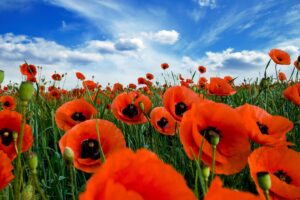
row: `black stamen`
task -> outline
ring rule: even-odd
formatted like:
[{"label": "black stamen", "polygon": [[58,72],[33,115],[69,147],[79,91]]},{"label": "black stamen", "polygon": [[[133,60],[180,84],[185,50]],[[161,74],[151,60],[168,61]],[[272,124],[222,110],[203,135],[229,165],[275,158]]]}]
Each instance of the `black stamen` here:
[{"label": "black stamen", "polygon": [[288,176],[286,172],[282,170],[279,170],[275,172],[274,175],[280,179],[282,181],[287,182],[285,183],[290,184],[292,182],[292,178],[289,176]]},{"label": "black stamen", "polygon": [[6,107],[9,107],[10,105],[10,104],[7,100],[6,103],[5,101],[3,105]]},{"label": "black stamen", "polygon": [[81,122],[86,120],[86,118],[83,114],[79,112],[74,112],[76,113],[72,113],[74,114],[70,117],[75,121],[80,121]]},{"label": "black stamen", "polygon": [[13,136],[12,131],[6,128],[5,128],[1,130],[0,129],[0,134],[2,143],[3,145],[8,146],[12,143],[10,142],[13,142]]},{"label": "black stamen", "polygon": [[259,122],[257,122],[257,124],[262,134],[269,134],[268,131],[268,127],[266,125],[262,124]]},{"label": "black stamen", "polygon": [[127,107],[122,110],[122,114],[123,114],[130,118],[134,118],[137,114],[138,116],[138,111],[137,107],[133,104],[128,104]]},{"label": "black stamen", "polygon": [[158,122],[157,120],[157,125],[161,128],[163,129],[168,123],[168,120],[164,117],[162,117]]},{"label": "black stamen", "polygon": [[206,128],[200,131],[200,133],[210,144],[211,142],[211,137],[215,134],[219,136],[221,135],[219,130],[218,130],[214,127],[209,127],[207,128]]},{"label": "black stamen", "polygon": [[185,103],[181,102],[180,102],[176,104],[175,107],[175,114],[178,116],[183,116],[183,113],[187,111],[188,108]]},{"label": "black stamen", "polygon": [[98,141],[97,141],[93,139],[86,139],[88,140],[84,140],[81,144],[81,153],[80,157],[83,158],[89,158],[95,160],[99,159],[100,158],[99,145]]}]

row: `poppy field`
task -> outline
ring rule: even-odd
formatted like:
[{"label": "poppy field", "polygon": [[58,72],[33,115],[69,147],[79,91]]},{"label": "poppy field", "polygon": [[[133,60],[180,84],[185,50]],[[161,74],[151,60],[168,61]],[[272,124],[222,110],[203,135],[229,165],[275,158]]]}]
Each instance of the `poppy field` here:
[{"label": "poppy field", "polygon": [[[66,89],[61,87],[66,78],[66,74],[55,73],[48,80],[40,79],[41,67],[26,62],[19,66],[23,78],[23,82],[1,85],[0,94],[1,109],[0,114],[0,199],[11,200],[51,199],[90,200],[216,200],[222,199],[243,200],[300,200],[300,86],[298,74],[300,67],[300,57],[292,59],[288,53],[279,49],[272,49],[269,53],[270,59],[262,69],[263,77],[250,82],[237,83],[234,74],[223,77],[206,77],[206,66],[200,66],[188,77],[172,73],[172,67],[167,63],[158,64],[166,81],[159,83],[150,72],[126,85],[116,83],[106,86],[102,86],[79,71],[68,76],[77,76],[78,82],[73,88]],[[280,69],[286,67],[294,68],[291,74],[284,74]],[[5,78],[5,71],[0,70],[0,84]],[[273,75],[266,72],[274,69]]]}]

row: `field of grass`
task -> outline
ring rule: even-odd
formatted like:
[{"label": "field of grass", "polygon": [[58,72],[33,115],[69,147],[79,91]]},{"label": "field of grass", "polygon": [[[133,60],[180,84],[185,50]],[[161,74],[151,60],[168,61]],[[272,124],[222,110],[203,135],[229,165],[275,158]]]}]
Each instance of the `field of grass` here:
[{"label": "field of grass", "polygon": [[[236,112],[235,108],[247,104],[258,106],[272,115],[281,116],[289,120],[293,125],[292,129],[287,131],[279,130],[275,134],[280,132],[281,137],[277,137],[275,142],[271,143],[255,142],[250,137],[246,138],[250,145],[249,155],[256,149],[266,146],[266,148],[283,148],[282,153],[287,147],[295,153],[300,151],[300,121],[299,117],[300,111],[296,103],[287,99],[283,94],[286,89],[297,84],[298,72],[291,76],[287,74],[287,79],[278,81],[276,77],[270,77],[266,75],[264,79],[236,85],[233,80],[225,81],[228,85],[221,83],[216,85],[226,94],[219,95],[217,88],[211,88],[211,80],[201,86],[195,77],[205,77],[205,73],[201,74],[197,70],[190,78],[193,82],[186,80],[180,80],[178,76],[171,73],[172,67],[168,68],[163,71],[166,78],[164,85],[153,83],[145,78],[146,82],[138,89],[134,89],[117,85],[113,89],[103,88],[88,89],[87,83],[83,82],[75,95],[75,90],[64,91],[57,86],[65,79],[52,81],[52,91],[42,89],[43,83],[40,79],[32,83],[34,90],[33,96],[28,99],[28,105],[24,104],[26,97],[32,91],[12,84],[1,90],[1,96],[13,96],[16,106],[15,110],[23,115],[23,121],[31,127],[33,136],[32,146],[25,152],[17,154],[14,148],[15,156],[12,160],[14,179],[7,182],[5,177],[7,165],[0,167],[0,184],[2,188],[0,195],[0,199],[77,199],[85,190],[87,182],[93,175],[77,168],[73,163],[64,159],[59,144],[60,139],[67,132],[58,127],[55,118],[57,109],[67,102],[76,99],[82,98],[96,109],[96,113],[93,118],[103,119],[113,123],[122,133],[126,142],[126,147],[136,151],[142,148],[148,149],[157,155],[162,161],[171,166],[185,179],[187,187],[194,193],[194,199],[227,199],[226,194],[222,189],[210,188],[212,172],[206,185],[202,171],[206,164],[211,165],[213,157],[212,153],[202,148],[203,143],[211,145],[206,136],[199,132],[200,139],[199,152],[210,156],[209,159],[190,160],[183,146],[182,137],[185,125],[198,118],[184,119],[176,122],[174,135],[160,134],[150,122],[150,113],[153,108],[164,106],[165,93],[174,85],[184,85],[182,87],[191,91],[199,97],[198,102],[203,101],[200,96],[213,101],[206,104],[213,104],[212,108],[217,108],[217,103],[229,105],[232,112]],[[266,189],[270,194],[266,196],[259,192],[253,178],[250,173],[249,164],[245,164],[239,172],[225,175],[216,171],[214,176],[219,176],[223,183],[223,187],[251,193],[258,196],[252,196],[252,198],[289,199],[300,199],[300,174],[295,172],[295,168],[299,168],[300,153],[297,153],[298,159],[291,158],[290,163],[286,163],[286,169],[277,169],[289,173],[284,176],[274,176],[277,170],[265,171],[272,180],[277,177],[277,182],[271,184],[271,188]],[[129,124],[117,118],[111,110],[115,109],[112,104],[118,95],[138,90],[139,95],[143,94],[148,97],[152,103],[151,110],[146,112],[144,103],[139,103],[137,108],[140,115],[145,115],[147,120],[143,123],[137,124]],[[2,145],[5,135],[2,130],[11,123],[0,116],[1,139]],[[134,184],[144,187],[148,187],[147,178],[139,175]],[[109,162],[110,155],[103,155],[103,148],[99,148],[100,153],[99,162]],[[275,184],[294,188],[285,191],[276,192]],[[238,124],[247,126],[250,122],[241,117]],[[150,183],[153,185],[158,184],[164,178],[157,176],[155,180]],[[243,197],[230,190],[233,199],[243,199]],[[207,192],[218,194],[221,197],[203,196]],[[231,122],[233,116],[222,116],[223,120]],[[145,193],[140,192],[142,199],[151,199]],[[9,144],[20,149],[20,142]],[[151,174],[151,163],[144,168]],[[140,193],[126,184],[124,188]],[[214,109],[210,111],[212,116],[220,111]],[[0,144],[0,150],[6,153],[6,148]],[[232,93],[226,93],[227,87],[236,92]],[[220,143],[223,139],[222,133],[218,135]],[[158,199],[172,199],[167,195]],[[102,127],[96,127],[101,136]],[[123,172],[124,180],[129,172]],[[159,173],[164,174],[170,172],[166,170]],[[274,65],[273,61],[269,65],[270,69]],[[202,117],[200,112],[194,115]],[[128,196],[120,199],[131,199]],[[21,125],[20,132],[25,128]],[[5,111],[4,101],[1,101]],[[267,127],[267,131],[272,129],[272,127]],[[288,143],[284,143],[286,136]],[[106,169],[99,167],[99,171]],[[293,181],[286,181],[290,177]],[[220,159],[217,153],[216,160]],[[177,199],[186,199],[181,196]],[[77,124],[71,129],[76,129]],[[233,144],[229,143],[228,149]],[[180,189],[174,188],[173,192]],[[167,187],[160,190],[168,190]],[[274,127],[277,122],[273,121]],[[21,133],[17,136],[22,138]],[[187,118],[184,114],[182,118]],[[104,154],[108,151],[104,149]]]}]

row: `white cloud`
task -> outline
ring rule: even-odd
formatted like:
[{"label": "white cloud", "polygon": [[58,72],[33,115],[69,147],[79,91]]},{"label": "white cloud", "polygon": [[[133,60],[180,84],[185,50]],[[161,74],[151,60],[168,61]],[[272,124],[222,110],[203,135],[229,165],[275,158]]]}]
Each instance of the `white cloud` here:
[{"label": "white cloud", "polygon": [[94,51],[102,53],[112,53],[116,52],[116,50],[113,42],[109,41],[89,40],[91,41],[86,42],[86,47],[85,47],[87,51]]},{"label": "white cloud", "polygon": [[212,9],[216,8],[217,5],[216,0],[198,0],[198,2],[199,6],[204,7],[210,7]]},{"label": "white cloud", "polygon": [[122,38],[117,42],[116,42],[114,46],[115,48],[116,49],[120,51],[137,51],[145,48],[142,40],[138,38],[126,39]]},{"label": "white cloud", "polygon": [[179,33],[177,31],[173,30],[162,30],[154,33],[153,32],[147,33],[143,33],[141,34],[151,40],[153,40],[162,44],[166,44],[170,45],[174,44],[178,41],[179,37]]}]

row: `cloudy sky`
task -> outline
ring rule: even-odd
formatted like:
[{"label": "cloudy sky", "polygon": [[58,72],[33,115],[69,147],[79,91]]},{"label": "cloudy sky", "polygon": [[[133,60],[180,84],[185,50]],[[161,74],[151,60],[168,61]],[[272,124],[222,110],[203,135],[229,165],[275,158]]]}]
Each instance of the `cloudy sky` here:
[{"label": "cloudy sky", "polygon": [[[158,79],[162,72],[159,64],[166,62],[170,64],[169,70],[189,77],[190,71],[196,70],[199,65],[207,66],[207,76],[218,76],[231,75],[241,80],[259,76],[269,58],[268,51],[273,48],[280,48],[290,52],[293,61],[299,55],[300,39],[300,0],[198,0],[70,0],[0,0],[0,68],[6,72],[6,84],[9,80],[20,82],[21,78],[18,66],[25,61],[43,67],[42,75],[49,76],[55,71],[59,73],[68,73],[66,83],[67,88],[74,85],[76,71],[81,71],[90,79],[95,75],[95,80],[104,85],[108,83],[119,82],[126,84],[132,82],[136,83],[136,79],[148,72],[153,73]],[[280,67],[280,70],[289,73],[291,67]]]}]

